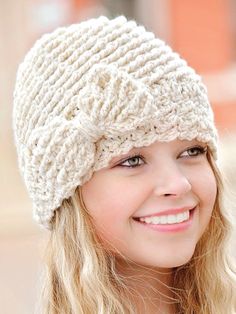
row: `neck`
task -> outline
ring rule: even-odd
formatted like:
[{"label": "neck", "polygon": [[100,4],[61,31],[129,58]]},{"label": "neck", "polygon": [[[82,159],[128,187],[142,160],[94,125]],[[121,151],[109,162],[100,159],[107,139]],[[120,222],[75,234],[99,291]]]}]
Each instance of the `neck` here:
[{"label": "neck", "polygon": [[170,314],[174,314],[175,305],[176,301],[173,294],[171,290],[172,280],[172,273],[173,273],[171,269],[151,268],[144,266],[120,260],[117,263],[117,269],[123,280],[127,288],[129,298],[135,305],[137,309],[137,314],[146,313],[152,314],[153,313],[157,314],[161,313]]}]

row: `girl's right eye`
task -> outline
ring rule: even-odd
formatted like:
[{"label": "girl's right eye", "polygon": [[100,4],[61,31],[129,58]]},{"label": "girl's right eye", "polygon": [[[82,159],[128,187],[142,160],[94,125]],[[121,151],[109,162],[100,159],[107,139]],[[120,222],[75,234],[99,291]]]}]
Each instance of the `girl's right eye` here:
[{"label": "girl's right eye", "polygon": [[137,161],[144,160],[143,156],[139,155],[134,155],[136,156],[131,156],[121,163],[117,165],[117,166],[129,168],[135,168],[141,166],[141,165],[145,163],[144,162],[141,164]]}]

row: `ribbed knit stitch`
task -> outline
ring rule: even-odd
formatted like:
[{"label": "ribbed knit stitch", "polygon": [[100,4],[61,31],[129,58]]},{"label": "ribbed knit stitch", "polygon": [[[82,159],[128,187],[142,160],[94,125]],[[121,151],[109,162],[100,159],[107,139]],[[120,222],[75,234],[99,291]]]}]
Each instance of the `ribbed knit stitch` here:
[{"label": "ribbed knit stitch", "polygon": [[128,21],[123,15],[110,20],[106,17],[103,16],[80,23],[58,28],[52,33],[43,35],[28,52],[18,69],[14,94],[13,126],[20,170],[33,203],[34,217],[40,224],[50,229],[50,222],[55,210],[60,206],[63,200],[73,195],[76,187],[88,181],[94,172],[108,165],[112,157],[126,152],[134,147],[146,146],[156,141],[170,141],[177,138],[188,140],[196,139],[208,144],[216,160],[217,156],[217,132],[214,125],[213,113],[208,100],[206,89],[196,72],[167,45],[134,21]]}]

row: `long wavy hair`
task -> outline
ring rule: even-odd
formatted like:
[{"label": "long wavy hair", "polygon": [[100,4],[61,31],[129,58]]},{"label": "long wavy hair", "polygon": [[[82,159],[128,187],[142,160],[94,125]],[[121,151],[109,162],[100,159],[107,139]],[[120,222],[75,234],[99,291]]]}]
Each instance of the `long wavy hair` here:
[{"label": "long wavy hair", "polygon": [[[79,187],[71,198],[64,200],[62,205],[55,213],[52,223],[52,230],[50,234],[44,256],[46,266],[42,278],[42,289],[39,301],[42,313],[49,314],[134,314],[136,309],[128,297],[130,293],[124,279],[117,271],[114,254],[110,254],[102,245],[96,233],[91,218],[84,206]],[[173,282],[170,288],[175,295],[175,303],[176,313],[183,314],[229,314],[236,313],[236,272],[233,267],[233,263],[231,243],[233,226],[233,219],[229,211],[224,205],[223,197],[224,189],[220,172],[209,151],[207,157],[216,179],[217,185],[217,194],[211,219],[206,230],[197,244],[194,254],[189,262],[173,269]]]}]

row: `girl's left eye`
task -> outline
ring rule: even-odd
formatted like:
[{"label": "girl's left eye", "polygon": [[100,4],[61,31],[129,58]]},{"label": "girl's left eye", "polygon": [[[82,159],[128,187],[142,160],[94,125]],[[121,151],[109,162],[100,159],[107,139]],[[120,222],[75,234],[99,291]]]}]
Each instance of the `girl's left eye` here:
[{"label": "girl's left eye", "polygon": [[139,162],[140,160],[144,160],[144,158],[140,155],[135,155],[130,157],[124,161],[122,163],[118,164],[118,166],[130,168],[133,168],[141,166],[141,165],[145,163],[144,162],[140,164]]},{"label": "girl's left eye", "polygon": [[197,157],[206,153],[207,151],[207,146],[205,147],[199,146],[195,146],[190,148],[189,148],[183,152],[180,156],[183,157],[191,158],[192,157]]}]

